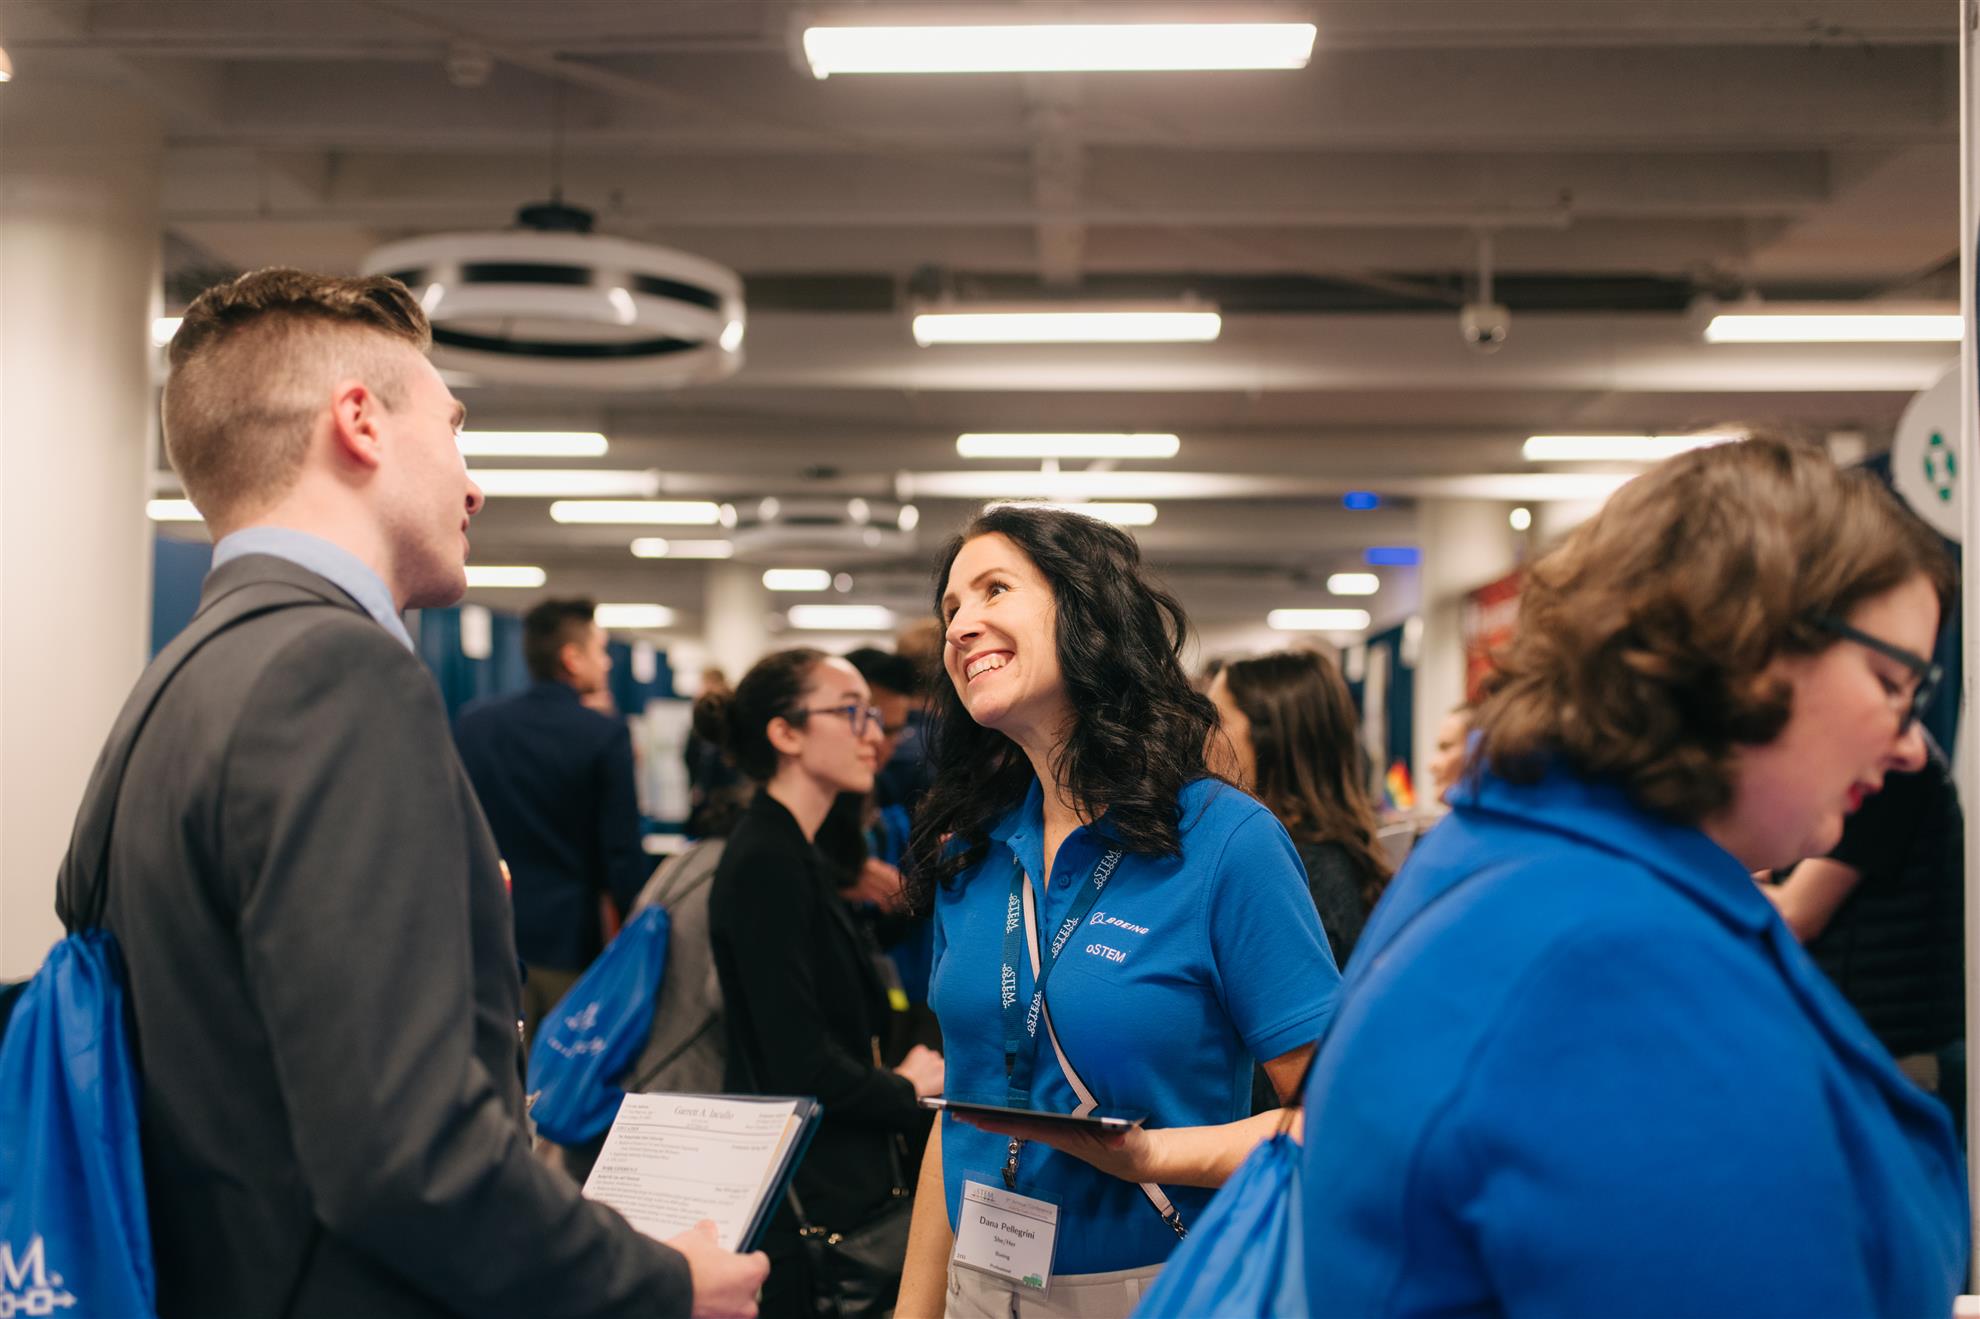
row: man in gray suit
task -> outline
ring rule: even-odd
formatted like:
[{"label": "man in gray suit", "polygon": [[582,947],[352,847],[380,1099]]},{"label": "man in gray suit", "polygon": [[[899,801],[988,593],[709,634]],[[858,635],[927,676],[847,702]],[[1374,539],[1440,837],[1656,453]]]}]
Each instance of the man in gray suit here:
[{"label": "man in gray suit", "polygon": [[211,289],[191,306],[173,343],[163,415],[168,453],[217,542],[202,608],[237,594],[282,606],[217,633],[167,687],[137,743],[112,833],[107,921],[126,957],[142,1086],[142,1138],[161,1316],[750,1315],[768,1264],[721,1250],[707,1224],[664,1245],[645,1238],[532,1155],[524,1116],[516,955],[496,847],[453,749],[442,704],[398,617],[404,607],[449,605],[463,594],[467,523],[483,502],[456,445],[465,411],[424,356],[430,331],[420,307],[396,280],[331,278],[275,269]]}]

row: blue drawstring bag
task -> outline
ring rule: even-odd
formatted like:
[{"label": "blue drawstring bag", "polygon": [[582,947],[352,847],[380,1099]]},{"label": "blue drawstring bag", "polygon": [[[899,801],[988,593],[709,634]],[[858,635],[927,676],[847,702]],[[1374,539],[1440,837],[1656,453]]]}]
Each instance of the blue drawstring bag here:
[{"label": "blue drawstring bag", "polygon": [[118,800],[138,737],[168,684],[206,642],[241,622],[305,603],[249,584],[210,602],[150,666],[126,702],[92,774],[57,881],[57,908],[67,932],[17,998],[0,1039],[0,1317],[22,1315],[143,1319],[155,1314],[156,1292],[139,1135],[139,1078],[126,1028],[125,969],[116,940],[103,923],[110,893],[110,844]]},{"label": "blue drawstring bag", "polygon": [[1134,1313],[1133,1319],[1241,1319],[1300,1319],[1311,1314],[1304,1265],[1299,1167],[1303,1151],[1288,1132],[1289,1120],[1241,1164],[1170,1258]]},{"label": "blue drawstring bag", "polygon": [[103,929],[87,929],[56,944],[21,996],[0,1046],[0,1315],[148,1316],[154,1313],[155,1289],[138,1135],[137,1083],[125,1030],[122,963],[114,937]]},{"label": "blue drawstring bag", "polygon": [[528,1087],[532,1097],[531,1115],[539,1131],[559,1145],[581,1145],[606,1131],[626,1093],[617,1083],[637,1057],[648,1036],[666,963],[670,922],[666,909],[655,905],[639,913],[621,931],[539,1026],[528,1063]]},{"label": "blue drawstring bag", "polygon": [[[1153,1287],[1144,1297],[1131,1319],[1247,1319],[1305,1319],[1319,1309],[1310,1298],[1322,1282],[1306,1275],[1303,1223],[1303,1148],[1289,1133],[1296,1113],[1303,1109],[1313,1074],[1327,1040],[1323,1034],[1285,1108],[1277,1133],[1249,1156],[1216,1195],[1193,1230],[1167,1262]],[[1371,960],[1365,957],[1351,962],[1336,1001],[1345,1001],[1366,973]],[[1405,929],[1454,889],[1447,889],[1406,918]]]}]

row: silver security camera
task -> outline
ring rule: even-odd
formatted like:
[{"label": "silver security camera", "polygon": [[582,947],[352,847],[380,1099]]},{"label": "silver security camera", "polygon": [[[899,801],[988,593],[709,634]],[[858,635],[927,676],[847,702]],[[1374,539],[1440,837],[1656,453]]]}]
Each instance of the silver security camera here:
[{"label": "silver security camera", "polygon": [[1481,353],[1493,353],[1503,346],[1510,329],[1510,313],[1506,305],[1490,302],[1474,302],[1463,305],[1460,315],[1460,328],[1463,339],[1474,350]]}]

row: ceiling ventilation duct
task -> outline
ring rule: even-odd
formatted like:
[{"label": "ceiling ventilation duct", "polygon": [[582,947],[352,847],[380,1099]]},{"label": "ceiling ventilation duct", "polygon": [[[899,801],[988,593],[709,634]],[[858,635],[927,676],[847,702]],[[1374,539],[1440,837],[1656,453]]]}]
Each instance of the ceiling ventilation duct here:
[{"label": "ceiling ventilation duct", "polygon": [[484,382],[619,390],[675,388],[723,379],[741,367],[745,316],[741,278],[725,267],[674,249],[591,233],[592,213],[554,201],[526,206],[517,213],[518,228],[507,231],[439,234],[392,243],[371,252],[362,264],[364,274],[389,274],[410,286],[433,322],[435,366]]}]

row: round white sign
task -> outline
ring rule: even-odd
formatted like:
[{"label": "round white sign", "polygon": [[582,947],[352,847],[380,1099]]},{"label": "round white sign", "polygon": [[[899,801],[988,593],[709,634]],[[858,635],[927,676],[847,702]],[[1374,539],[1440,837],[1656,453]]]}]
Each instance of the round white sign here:
[{"label": "round white sign", "polygon": [[1898,493],[1915,511],[1944,536],[1956,541],[1961,538],[1961,507],[1960,484],[1965,475],[1958,450],[1960,438],[1959,366],[1953,365],[1935,384],[1915,397],[1900,418],[1891,452],[1892,481]]}]

